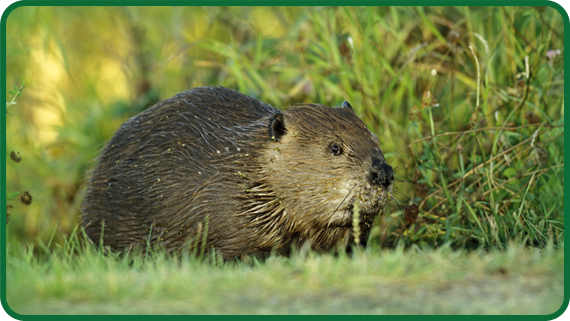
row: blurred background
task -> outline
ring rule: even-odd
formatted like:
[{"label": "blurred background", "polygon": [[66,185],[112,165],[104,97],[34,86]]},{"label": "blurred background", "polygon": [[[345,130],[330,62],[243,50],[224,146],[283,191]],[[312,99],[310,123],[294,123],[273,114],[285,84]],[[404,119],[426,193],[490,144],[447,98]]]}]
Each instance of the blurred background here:
[{"label": "blurred background", "polygon": [[[436,245],[452,240],[457,246],[503,244],[519,234],[532,238],[535,246],[548,239],[559,242],[563,236],[563,206],[564,24],[561,14],[549,7],[33,7],[23,6],[8,14],[6,29],[6,90],[18,90],[24,81],[26,86],[6,116],[6,155],[19,151],[20,163],[6,159],[6,189],[12,210],[7,228],[7,241],[12,244],[46,242],[52,237],[57,244],[78,224],[79,207],[88,172],[102,147],[124,121],[165,98],[194,87],[224,85],[282,109],[309,101],[337,107],[347,99],[370,129],[378,135],[386,158],[395,167],[398,190],[387,214],[373,232],[374,244],[393,246],[398,242]],[[518,128],[511,131],[491,130],[427,140],[412,145],[413,157],[408,146],[419,139],[440,133],[466,131],[485,127]],[[469,176],[452,195],[444,186],[471,169],[481,174]],[[543,145],[524,145],[512,152],[502,153],[532,136],[537,129],[543,129],[535,141],[549,141]],[[34,198],[29,207],[20,203],[24,190]],[[492,167],[484,161],[499,154]],[[524,220],[519,210],[524,203]]]}]

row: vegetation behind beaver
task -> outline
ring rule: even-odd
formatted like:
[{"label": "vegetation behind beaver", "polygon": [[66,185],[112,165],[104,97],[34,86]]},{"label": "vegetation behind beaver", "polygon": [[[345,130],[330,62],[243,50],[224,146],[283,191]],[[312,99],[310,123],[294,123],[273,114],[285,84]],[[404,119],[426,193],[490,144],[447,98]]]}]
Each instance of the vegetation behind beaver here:
[{"label": "vegetation behind beaver", "polygon": [[360,244],[365,245],[372,221],[382,212],[392,188],[392,168],[386,163],[377,138],[371,133],[346,101],[340,109],[314,104],[295,107],[283,112],[255,99],[223,87],[209,88],[202,87],[187,91],[165,100],[125,122],[104,149],[92,174],[82,206],[82,222],[89,237],[98,245],[102,236],[103,244],[119,252],[149,245],[163,247],[169,252],[200,248],[213,249],[226,260],[251,255],[266,255],[273,251],[287,255],[292,247],[308,243],[314,250],[321,251],[348,246],[353,242],[352,215],[354,201],[360,199]]}]

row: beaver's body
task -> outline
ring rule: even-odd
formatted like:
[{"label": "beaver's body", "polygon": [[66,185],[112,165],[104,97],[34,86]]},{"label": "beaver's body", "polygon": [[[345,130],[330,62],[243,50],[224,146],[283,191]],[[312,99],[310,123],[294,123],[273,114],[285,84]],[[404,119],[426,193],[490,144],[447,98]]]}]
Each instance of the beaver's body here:
[{"label": "beaver's body", "polygon": [[349,244],[352,219],[352,205],[357,198],[361,199],[361,244],[365,244],[371,222],[382,210],[392,186],[392,168],[386,164],[376,138],[357,117],[347,102],[342,109],[313,105],[298,107],[282,112],[255,99],[225,88],[196,88],[161,102],[124,123],[105,148],[89,182],[82,209],[82,221],[88,235],[97,245],[102,234],[104,244],[119,251],[149,244],[164,247],[168,251],[201,248],[214,249],[226,259],[251,255],[264,255],[273,251],[287,255],[292,246],[308,242],[314,250],[325,250]]}]

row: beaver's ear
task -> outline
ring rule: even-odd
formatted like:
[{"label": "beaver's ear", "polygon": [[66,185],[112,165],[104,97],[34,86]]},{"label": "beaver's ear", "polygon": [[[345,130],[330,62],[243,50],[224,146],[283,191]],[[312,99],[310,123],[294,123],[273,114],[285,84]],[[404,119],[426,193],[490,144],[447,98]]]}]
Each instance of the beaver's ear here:
[{"label": "beaver's ear", "polygon": [[284,118],[282,113],[279,112],[275,114],[269,119],[269,135],[272,140],[276,142],[278,142],[283,135],[286,134],[287,130],[285,126]]},{"label": "beaver's ear", "polygon": [[352,107],[348,102],[349,101],[344,101],[342,105],[342,109],[343,108],[347,109],[353,112],[354,114],[354,111]]}]

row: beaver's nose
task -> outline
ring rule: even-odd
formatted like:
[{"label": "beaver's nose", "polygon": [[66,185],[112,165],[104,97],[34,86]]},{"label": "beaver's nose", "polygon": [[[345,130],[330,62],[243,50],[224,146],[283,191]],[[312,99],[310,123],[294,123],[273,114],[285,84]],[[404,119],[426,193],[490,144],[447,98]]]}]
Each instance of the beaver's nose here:
[{"label": "beaver's nose", "polygon": [[391,184],[394,179],[392,167],[383,160],[377,159],[373,159],[371,171],[369,178],[372,184],[383,185],[381,186],[387,187]]}]

